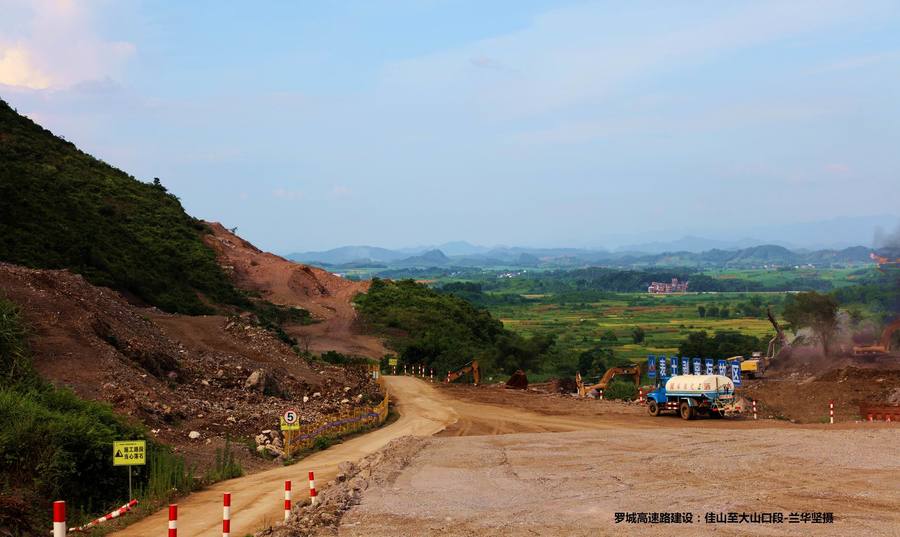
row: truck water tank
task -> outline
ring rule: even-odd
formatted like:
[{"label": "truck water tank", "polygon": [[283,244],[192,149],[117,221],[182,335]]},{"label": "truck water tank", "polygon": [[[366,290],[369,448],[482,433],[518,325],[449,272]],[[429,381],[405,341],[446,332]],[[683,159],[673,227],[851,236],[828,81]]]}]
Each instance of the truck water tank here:
[{"label": "truck water tank", "polygon": [[690,393],[696,393],[698,394],[718,391],[720,393],[727,392],[734,393],[734,385],[731,379],[727,377],[719,375],[677,375],[668,379],[665,387],[667,392]]}]

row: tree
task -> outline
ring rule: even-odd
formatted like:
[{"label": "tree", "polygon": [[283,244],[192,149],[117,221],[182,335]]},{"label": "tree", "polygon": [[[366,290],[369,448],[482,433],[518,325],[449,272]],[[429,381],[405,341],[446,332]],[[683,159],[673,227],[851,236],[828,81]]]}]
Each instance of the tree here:
[{"label": "tree", "polygon": [[706,313],[707,317],[710,317],[715,318],[719,316],[719,307],[716,305],[711,305],[711,306],[707,308]]},{"label": "tree", "polygon": [[730,314],[730,310],[727,306],[723,306],[719,311],[719,317],[722,318],[728,318]]},{"label": "tree", "polygon": [[642,343],[645,339],[645,333],[644,329],[636,325],[632,330],[632,337],[634,344],[638,344]]},{"label": "tree", "polygon": [[691,332],[686,339],[679,345],[679,356],[721,359],[741,355],[748,356],[752,351],[762,349],[762,341],[756,337],[742,334],[736,331],[717,331],[712,338],[706,331]]},{"label": "tree", "polygon": [[618,341],[618,338],[612,330],[607,330],[602,334],[600,338],[601,342],[606,343],[614,343]]},{"label": "tree", "polygon": [[699,317],[701,318],[705,318],[707,313],[706,307],[700,304],[697,308]]},{"label": "tree", "polygon": [[606,372],[608,364],[613,362],[614,354],[611,349],[604,347],[597,347],[583,352],[579,355],[578,362],[578,369],[584,377],[596,376],[601,376]]},{"label": "tree", "polygon": [[838,303],[832,295],[825,295],[812,291],[788,296],[785,301],[783,316],[795,331],[800,328],[810,328],[822,344],[824,355],[830,355],[830,344],[837,327],[837,319]]}]

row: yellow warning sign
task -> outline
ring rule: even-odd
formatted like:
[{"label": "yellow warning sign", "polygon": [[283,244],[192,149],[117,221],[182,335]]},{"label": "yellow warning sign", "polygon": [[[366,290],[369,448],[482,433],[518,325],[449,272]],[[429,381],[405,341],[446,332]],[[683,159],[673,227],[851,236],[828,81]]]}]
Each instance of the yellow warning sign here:
[{"label": "yellow warning sign", "polygon": [[296,421],[293,423],[289,423],[285,418],[285,416],[281,416],[280,421],[280,429],[283,431],[300,431],[300,425],[298,421]]},{"label": "yellow warning sign", "polygon": [[398,358],[394,357],[388,359],[388,365],[393,366],[399,365],[398,364]]},{"label": "yellow warning sign", "polygon": [[132,441],[115,441],[113,444],[113,462],[114,466],[146,465],[146,440],[134,440]]}]

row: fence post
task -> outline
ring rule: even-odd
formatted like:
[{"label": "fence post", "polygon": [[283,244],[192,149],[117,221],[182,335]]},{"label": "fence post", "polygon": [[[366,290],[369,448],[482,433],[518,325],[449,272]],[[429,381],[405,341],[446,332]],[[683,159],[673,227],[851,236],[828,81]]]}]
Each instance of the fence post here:
[{"label": "fence post", "polygon": [[313,471],[309,471],[308,478],[309,478],[310,500],[311,505],[317,505],[318,502],[317,497],[317,493],[315,485],[315,479]]},{"label": "fence post", "polygon": [[753,400],[752,401],[752,405],[753,419],[756,420],[757,420],[757,404],[755,399]]},{"label": "fence post", "polygon": [[169,506],[168,537],[177,537],[177,504],[170,504]]},{"label": "fence post", "polygon": [[291,480],[286,480],[284,484],[284,521],[286,522],[289,520],[291,511]]},{"label": "fence post", "polygon": [[64,501],[55,501],[53,505],[53,537],[65,537],[67,531],[66,526],[66,506]]},{"label": "fence post", "polygon": [[224,492],[223,495],[223,520],[222,533],[223,537],[230,537],[230,516],[231,494],[230,492]]},{"label": "fence post", "polygon": [[834,424],[834,404],[833,400],[829,402],[829,418],[830,424]]}]

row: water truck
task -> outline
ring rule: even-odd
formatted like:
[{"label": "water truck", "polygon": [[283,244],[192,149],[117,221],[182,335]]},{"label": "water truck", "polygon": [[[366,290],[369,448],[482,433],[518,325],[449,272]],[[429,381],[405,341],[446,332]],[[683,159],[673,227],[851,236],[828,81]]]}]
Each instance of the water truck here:
[{"label": "water truck", "polygon": [[704,375],[675,375],[668,378],[665,383],[659,382],[656,389],[647,394],[648,410],[651,416],[658,416],[664,411],[676,411],[683,419],[688,420],[698,416],[707,415],[715,417],[722,417],[739,411],[736,405],[735,390],[735,383],[727,376],[712,374]]}]

